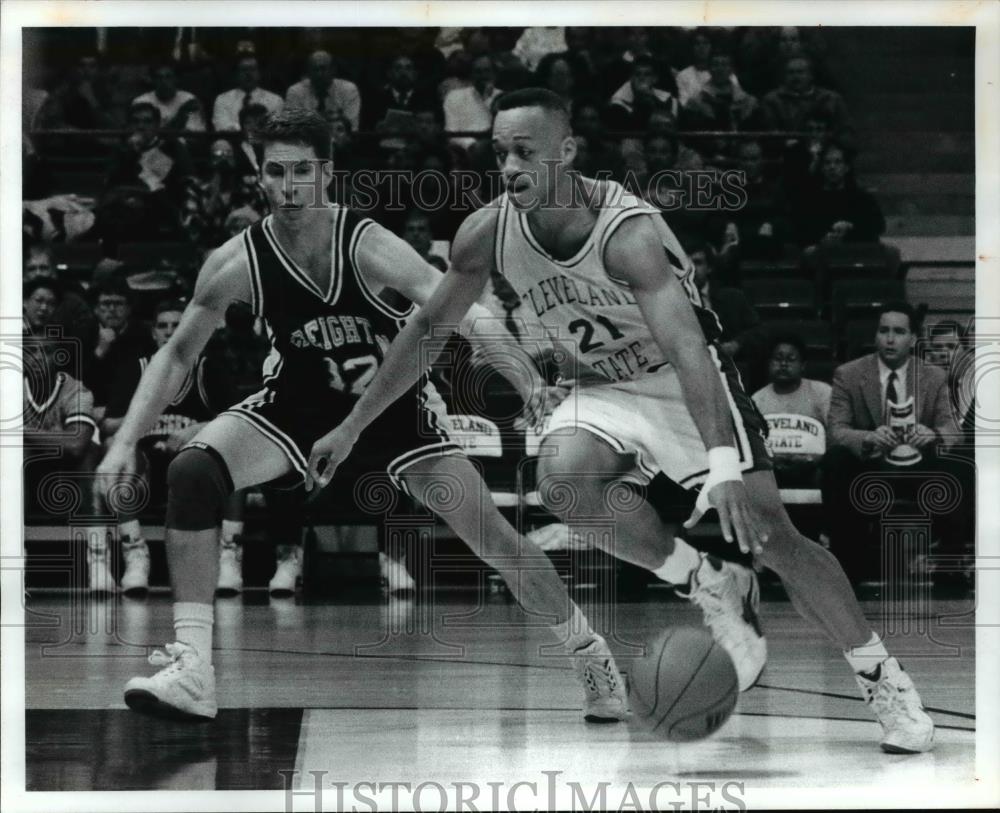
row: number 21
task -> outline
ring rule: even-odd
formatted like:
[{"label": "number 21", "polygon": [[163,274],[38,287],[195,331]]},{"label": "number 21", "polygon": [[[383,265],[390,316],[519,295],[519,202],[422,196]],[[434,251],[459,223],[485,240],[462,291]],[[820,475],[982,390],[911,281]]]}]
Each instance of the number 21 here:
[{"label": "number 21", "polygon": [[[580,351],[584,353],[589,352],[603,346],[603,341],[593,341],[595,330],[594,324],[588,320],[582,318],[572,321],[568,326],[571,333],[576,334],[582,330],[583,334],[580,344]],[[595,321],[607,330],[611,340],[616,340],[624,338],[624,334],[607,318],[601,315],[593,317]]]}]

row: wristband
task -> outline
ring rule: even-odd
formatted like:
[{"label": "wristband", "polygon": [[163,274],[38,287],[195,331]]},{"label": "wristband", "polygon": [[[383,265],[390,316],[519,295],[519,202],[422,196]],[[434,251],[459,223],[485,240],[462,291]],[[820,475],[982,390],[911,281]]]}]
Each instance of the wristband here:
[{"label": "wristband", "polygon": [[696,502],[696,508],[704,513],[711,508],[708,495],[712,488],[719,483],[727,481],[742,481],[742,474],[737,451],[734,447],[726,446],[720,446],[708,450],[709,472],[704,484],[701,489]]}]

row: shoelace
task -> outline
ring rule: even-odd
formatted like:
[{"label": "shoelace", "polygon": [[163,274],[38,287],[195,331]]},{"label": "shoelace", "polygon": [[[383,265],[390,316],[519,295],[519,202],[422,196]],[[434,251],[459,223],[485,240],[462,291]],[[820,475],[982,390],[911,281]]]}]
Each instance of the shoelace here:
[{"label": "shoelace", "polygon": [[911,720],[918,720],[916,712],[919,704],[915,704],[908,687],[899,687],[884,679],[873,686],[864,686],[868,702],[882,711],[893,713],[903,712],[904,716]]},{"label": "shoelace", "polygon": [[618,689],[618,681],[610,661],[606,659],[599,663],[587,659],[584,665],[583,676],[589,690],[598,695],[602,694],[602,683],[608,694],[612,694]]},{"label": "shoelace", "polygon": [[189,650],[179,643],[167,643],[164,647],[166,651],[156,650],[148,656],[148,661],[152,666],[163,667],[167,670],[165,674],[171,673],[180,669],[181,663],[180,659],[185,652]]}]

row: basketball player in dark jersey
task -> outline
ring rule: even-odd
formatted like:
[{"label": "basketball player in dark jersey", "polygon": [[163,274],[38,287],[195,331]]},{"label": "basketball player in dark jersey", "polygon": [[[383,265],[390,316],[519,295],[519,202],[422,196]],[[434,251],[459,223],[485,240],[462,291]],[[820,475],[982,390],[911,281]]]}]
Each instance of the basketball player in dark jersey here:
[{"label": "basketball player in dark jersey", "polygon": [[[842,568],[833,555],[799,533],[785,511],[757,426],[759,416],[737,379],[725,372],[730,362],[707,340],[679,271],[687,264],[660,214],[571,171],[576,149],[565,104],[551,91],[531,88],[505,94],[496,101],[492,143],[508,189],[502,200],[471,215],[460,227],[454,242],[451,267],[431,300],[402,332],[350,416],[314,445],[312,464],[321,485],[371,422],[420,374],[413,364],[415,350],[431,327],[454,324],[478,298],[494,270],[502,271],[527,304],[539,301],[539,319],[565,342],[575,338],[579,380],[549,419],[568,431],[554,431],[544,437],[539,476],[541,496],[557,514],[576,501],[565,498],[565,489],[577,490],[581,502],[604,500],[608,487],[641,467],[647,475],[658,470],[682,485],[701,485],[695,508],[685,527],[692,527],[709,508],[717,509],[726,541],[734,541],[779,575],[796,609],[820,628],[844,652],[863,695],[882,727],[881,749],[891,753],[918,753],[932,748],[934,727],[912,682],[866,620]],[[659,573],[677,556],[673,535],[647,503],[643,509],[615,513],[622,532],[612,552]],[[511,239],[535,252],[533,262],[524,261],[507,246]],[[560,269],[541,281],[536,268],[546,263]],[[546,480],[562,487],[563,494],[544,488]]]},{"label": "basketball player in dark jersey", "polygon": [[[134,677],[125,687],[125,702],[136,710],[176,717],[213,718],[217,711],[212,646],[216,532],[225,502],[232,490],[307,474],[307,456],[314,441],[348,414],[376,372],[407,313],[387,306],[376,294],[387,286],[418,305],[427,301],[442,277],[402,240],[370,220],[328,201],[325,193],[332,177],[329,125],[315,113],[290,111],[270,117],[258,134],[262,146],[261,179],[273,213],[210,254],[199,275],[192,300],[171,340],[152,359],[99,471],[104,489],[134,471],[138,440],[175,395],[232,300],[245,301],[266,323],[274,349],[264,368],[265,389],[212,420],[175,457],[168,468],[167,552],[174,597],[175,642],[151,656],[150,662],[163,668],[151,677]],[[625,688],[604,639],[593,633],[544,554],[517,534],[495,508],[476,469],[442,430],[426,380],[414,377],[407,393],[358,439],[359,458],[436,512],[478,555],[497,569],[526,610],[553,618],[555,632],[573,658],[584,689],[587,719],[616,720],[626,717]],[[434,496],[445,490],[460,496],[449,501]]]}]

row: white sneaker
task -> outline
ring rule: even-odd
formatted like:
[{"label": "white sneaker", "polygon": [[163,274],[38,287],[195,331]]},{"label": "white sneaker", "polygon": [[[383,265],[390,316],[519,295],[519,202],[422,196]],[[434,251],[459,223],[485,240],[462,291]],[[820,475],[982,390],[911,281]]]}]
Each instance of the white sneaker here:
[{"label": "white sneaker", "polygon": [[123,591],[127,593],[149,590],[150,557],[147,543],[142,539],[131,540],[126,537],[122,543],[122,551],[125,568],[120,584]]},{"label": "white sneaker", "polygon": [[219,548],[219,570],[216,590],[220,593],[227,594],[240,593],[243,588],[242,565],[242,544],[235,542],[221,542]]},{"label": "white sneaker", "polygon": [[702,609],[705,623],[710,629],[715,639],[728,653],[733,661],[738,677],[740,691],[746,691],[756,683],[765,667],[767,656],[766,640],[762,632],[758,618],[759,598],[759,587],[756,574],[749,568],[721,560],[703,553],[701,563],[692,575],[687,599]]},{"label": "white sneaker", "polygon": [[600,723],[610,723],[628,719],[627,695],[625,684],[605,640],[600,636],[596,636],[595,640],[585,647],[574,652],[574,665],[577,676],[583,685],[585,694],[584,711],[584,718],[587,722]]},{"label": "white sneaker", "polygon": [[151,677],[133,677],[125,686],[124,697],[126,704],[135,711],[156,716],[178,719],[204,718],[213,719],[217,713],[214,667],[204,661],[192,647],[179,642],[165,644],[166,652],[154,651],[149,657],[149,663],[163,668]]},{"label": "white sneaker", "polygon": [[276,570],[268,585],[269,593],[274,594],[281,594],[294,593],[302,574],[302,545],[279,545],[277,550],[278,554]]},{"label": "white sneaker", "polygon": [[930,750],[933,746],[934,724],[923,708],[922,703],[912,681],[895,658],[890,657],[877,666],[875,680],[859,674],[856,679],[866,702],[871,708],[882,728],[884,736],[880,744],[883,751],[896,754],[919,753]]},{"label": "white sneaker", "polygon": [[111,572],[109,550],[107,546],[101,547],[88,547],[87,556],[89,590],[93,593],[116,593],[116,584]]},{"label": "white sneaker", "polygon": [[379,563],[381,579],[384,589],[390,593],[411,591],[415,590],[416,584],[403,562],[393,559],[381,551],[379,557]]}]

